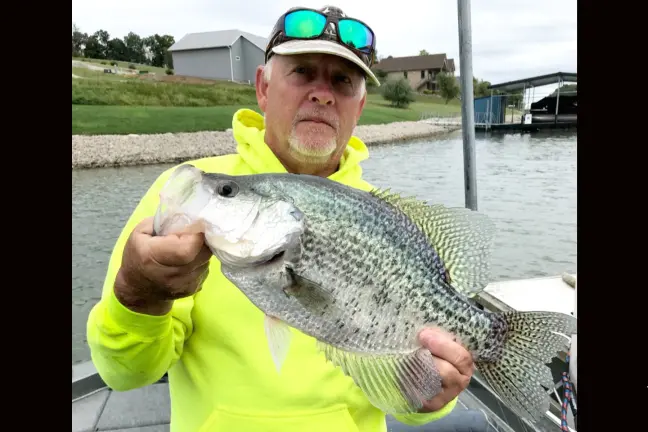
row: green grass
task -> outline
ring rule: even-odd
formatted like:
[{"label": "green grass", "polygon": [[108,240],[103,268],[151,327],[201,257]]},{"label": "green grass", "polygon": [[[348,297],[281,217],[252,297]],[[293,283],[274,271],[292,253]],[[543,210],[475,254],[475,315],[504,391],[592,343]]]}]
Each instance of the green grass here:
[{"label": "green grass", "polygon": [[[111,63],[116,62],[113,60],[95,59],[79,57],[72,57],[72,60],[76,60],[89,63],[92,63],[100,66],[111,67]],[[153,73],[160,74],[165,74],[167,69],[163,68],[157,67],[136,63],[133,63],[137,70],[145,70]],[[131,63],[129,62],[117,61],[118,67],[126,69]]]},{"label": "green grass", "polygon": [[256,95],[254,87],[232,84],[228,85],[214,84],[213,85],[160,82],[137,78],[125,78],[121,80],[111,79],[72,79],[72,104],[79,105],[103,105],[136,106],[201,107],[225,105],[248,104],[256,103]]},{"label": "green grass", "polygon": [[[220,131],[231,128],[232,116],[239,108],[249,108],[261,113],[259,107],[255,104],[217,106],[207,107],[175,107],[72,105],[72,134],[141,134],[210,131]],[[376,103],[369,101],[366,105],[362,116],[359,125],[382,124],[400,121],[415,121],[420,119],[421,112],[428,111],[440,112],[441,108],[433,104],[415,103],[408,109],[402,109],[392,108],[381,103]],[[445,109],[452,110],[451,106]]]},{"label": "green grass", "polygon": [[[111,74],[74,67],[72,73],[82,77],[72,79],[72,134],[144,134],[226,130],[231,127],[232,116],[239,108],[250,108],[258,112],[255,87],[226,82],[212,81],[173,76],[127,76]],[[460,113],[459,101],[452,101],[447,104],[438,96],[416,95],[416,101],[404,109],[391,107],[389,103],[371,89],[359,124],[364,125],[419,120],[422,112],[451,113]]]},{"label": "green grass", "polygon": [[208,107],[153,107],[119,106],[72,105],[72,134],[137,134],[170,133],[226,130],[232,126],[232,116],[239,108],[251,108],[260,113],[258,107],[237,105]]}]

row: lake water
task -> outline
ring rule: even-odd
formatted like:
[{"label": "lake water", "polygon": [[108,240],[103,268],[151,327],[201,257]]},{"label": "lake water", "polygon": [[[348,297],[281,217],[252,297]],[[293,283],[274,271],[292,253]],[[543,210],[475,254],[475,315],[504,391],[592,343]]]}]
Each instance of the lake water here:
[{"label": "lake water", "polygon": [[[493,277],[499,280],[537,277],[577,271],[576,178],[576,132],[551,132],[531,134],[476,135],[478,208],[496,222],[498,231],[493,258]],[[73,363],[90,360],[85,338],[86,319],[90,310],[100,297],[103,278],[113,244],[125,222],[143,194],[158,175],[171,165],[153,165],[138,167],[112,168],[72,171],[72,274],[72,328]],[[444,138],[370,147],[370,159],[363,164],[366,179],[374,185],[414,194],[429,201],[454,206],[464,206],[463,159],[461,134],[456,133]]]}]

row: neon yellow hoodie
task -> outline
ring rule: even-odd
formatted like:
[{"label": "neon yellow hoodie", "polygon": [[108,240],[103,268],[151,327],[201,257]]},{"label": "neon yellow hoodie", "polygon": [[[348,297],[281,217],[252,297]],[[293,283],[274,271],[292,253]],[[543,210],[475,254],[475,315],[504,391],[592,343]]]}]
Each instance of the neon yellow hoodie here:
[{"label": "neon yellow hoodie", "polygon": [[[171,312],[164,316],[150,316],[133,312],[121,305],[114,295],[113,285],[127,237],[137,223],[154,214],[160,189],[173,169],[163,173],[153,184],[130,217],[115,246],[109,264],[101,299],[90,312],[87,327],[87,338],[95,366],[106,383],[115,390],[123,391],[151,384],[168,371],[171,402],[171,430],[182,432],[206,431],[251,432],[386,432],[385,414],[372,405],[352,380],[318,354],[313,338],[295,331],[281,374],[277,374],[265,337],[262,313],[233,285],[221,274],[218,259],[212,258],[209,276],[200,292],[193,296],[175,301]],[[216,171],[235,175],[286,171],[264,142],[264,118],[254,111],[242,109],[233,116],[233,133],[238,145],[238,154],[206,158],[188,162],[206,171]],[[360,162],[368,157],[367,148],[361,140],[352,136],[342,159],[339,170],[328,178],[360,189],[368,190],[372,187],[363,180]],[[401,416],[397,419],[412,426],[442,418],[455,407],[456,399],[436,413]]]}]

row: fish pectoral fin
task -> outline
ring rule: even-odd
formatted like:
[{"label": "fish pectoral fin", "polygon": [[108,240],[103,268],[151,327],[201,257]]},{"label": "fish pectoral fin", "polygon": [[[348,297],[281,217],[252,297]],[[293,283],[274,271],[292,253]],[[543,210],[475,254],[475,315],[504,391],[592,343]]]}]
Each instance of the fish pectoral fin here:
[{"label": "fish pectoral fin", "polygon": [[311,311],[318,310],[323,310],[329,308],[333,303],[333,298],[330,292],[325,289],[320,285],[310,280],[295,273],[291,268],[287,267],[286,269],[291,279],[292,283],[283,290],[288,295],[296,298],[301,303],[308,307]]},{"label": "fish pectoral fin", "polygon": [[264,320],[264,327],[271,355],[277,371],[279,373],[284,362],[289,348],[292,335],[287,324],[277,319],[266,314]]},{"label": "fish pectoral fin", "polygon": [[399,354],[374,354],[349,352],[331,346],[322,342],[318,342],[318,346],[323,352],[327,360],[340,367],[346,375],[350,376],[363,391],[372,404],[389,415],[413,413],[418,412],[423,406],[424,402],[429,400],[441,392],[442,388],[441,377],[434,363],[432,354],[426,348],[420,348],[409,353]]}]

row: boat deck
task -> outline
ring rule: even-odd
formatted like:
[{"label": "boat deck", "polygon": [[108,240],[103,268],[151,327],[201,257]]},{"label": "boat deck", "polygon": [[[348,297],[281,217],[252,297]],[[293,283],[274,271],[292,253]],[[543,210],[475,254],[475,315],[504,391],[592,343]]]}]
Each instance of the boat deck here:
[{"label": "boat deck", "polygon": [[[166,378],[155,384],[126,392],[118,392],[103,388],[91,394],[72,401],[72,432],[110,431],[117,432],[164,432],[170,430],[170,402],[167,382]],[[461,394],[457,408],[445,418],[426,426],[414,427],[402,424],[392,418],[387,418],[387,428],[389,432],[423,432],[427,431],[442,432],[507,432],[533,430],[519,422],[516,416],[504,409],[498,409],[498,413],[494,412],[478,398],[480,390],[475,386]],[[547,423],[549,427],[555,429],[555,424]],[[517,427],[506,426],[517,422]],[[539,430],[552,430],[543,428]]]},{"label": "boat deck", "polygon": [[[153,385],[126,392],[115,392],[106,387],[90,361],[72,367],[72,432],[104,431],[159,432],[170,430],[170,401],[166,376]],[[523,422],[500,401],[486,386],[477,372],[467,390],[461,394],[457,408],[445,418],[426,426],[414,427],[404,425],[391,418],[387,418],[388,432],[422,432],[426,431],[443,432],[495,432],[560,431],[557,413],[544,419],[534,428]],[[575,290],[559,276],[555,277],[498,282],[490,285],[477,301],[486,308],[494,310],[535,310],[540,309],[569,313],[573,312],[575,305]],[[566,364],[556,360],[552,366],[555,376],[559,376]],[[573,418],[569,422],[573,429]]]}]

